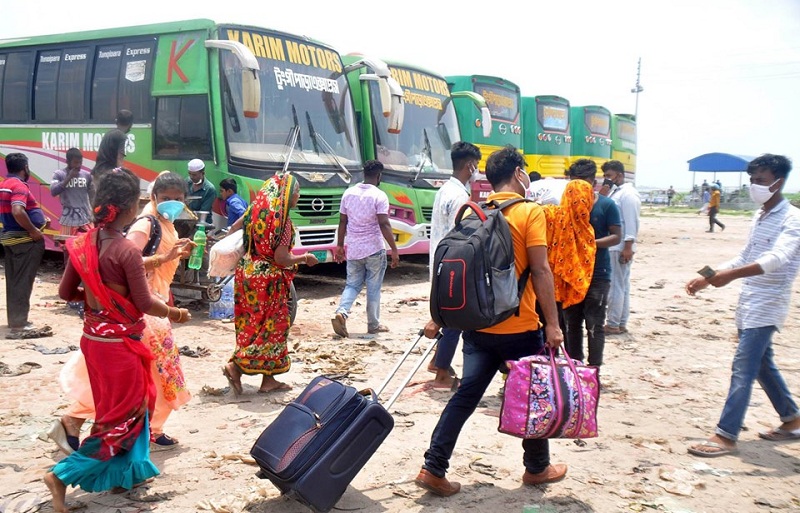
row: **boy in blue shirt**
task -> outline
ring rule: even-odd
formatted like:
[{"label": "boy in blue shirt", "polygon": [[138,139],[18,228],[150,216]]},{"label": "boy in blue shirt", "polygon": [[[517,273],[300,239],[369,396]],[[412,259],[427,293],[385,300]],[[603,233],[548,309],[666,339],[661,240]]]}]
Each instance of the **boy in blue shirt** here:
[{"label": "boy in blue shirt", "polygon": [[220,183],[220,192],[221,198],[225,201],[227,217],[227,226],[229,227],[243,215],[248,206],[247,202],[237,194],[237,183],[231,178],[225,178]]}]

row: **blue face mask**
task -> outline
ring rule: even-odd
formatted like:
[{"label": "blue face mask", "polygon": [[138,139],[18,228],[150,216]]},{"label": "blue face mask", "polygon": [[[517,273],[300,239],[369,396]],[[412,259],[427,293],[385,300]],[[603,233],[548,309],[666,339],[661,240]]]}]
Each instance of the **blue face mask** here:
[{"label": "blue face mask", "polygon": [[174,222],[184,209],[185,205],[183,202],[175,200],[170,200],[159,203],[157,206],[157,210],[160,215],[170,222]]}]

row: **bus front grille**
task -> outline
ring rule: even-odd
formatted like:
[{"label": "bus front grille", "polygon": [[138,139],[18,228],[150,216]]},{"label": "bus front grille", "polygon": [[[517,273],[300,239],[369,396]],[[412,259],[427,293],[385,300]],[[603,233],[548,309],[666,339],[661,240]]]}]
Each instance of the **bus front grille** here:
[{"label": "bus front grille", "polygon": [[423,207],[421,208],[422,216],[423,216],[425,221],[427,222],[431,222],[432,220],[433,208],[431,207]]},{"label": "bus front grille", "polygon": [[302,193],[294,210],[301,216],[311,218],[330,217],[338,214],[341,200],[341,195],[309,192],[311,193],[304,195]]},{"label": "bus front grille", "polygon": [[302,246],[307,246],[328,245],[335,244],[335,236],[336,232],[335,228],[322,230],[313,230],[305,231],[301,228],[299,231],[300,242]]}]

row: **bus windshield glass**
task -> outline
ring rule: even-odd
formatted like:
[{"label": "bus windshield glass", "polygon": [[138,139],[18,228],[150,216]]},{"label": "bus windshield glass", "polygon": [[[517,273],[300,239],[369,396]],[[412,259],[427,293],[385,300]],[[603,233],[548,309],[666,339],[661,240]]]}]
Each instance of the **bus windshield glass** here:
[{"label": "bus windshield glass", "polygon": [[513,123],[518,121],[519,117],[519,95],[518,91],[509,89],[497,84],[493,84],[482,82],[476,82],[474,86],[474,92],[480,94],[484,98],[489,109],[493,120],[499,120]]},{"label": "bus windshield glass", "polygon": [[634,123],[621,119],[617,119],[617,128],[618,132],[617,136],[622,140],[635,143],[636,141],[636,126]]},{"label": "bus windshield glass", "polygon": [[609,137],[610,133],[610,116],[607,112],[592,111],[587,109],[585,113],[585,124],[591,134],[596,136]]},{"label": "bus windshield glass", "polygon": [[[222,28],[219,35],[241,42],[250,48],[256,56],[260,66],[261,108],[258,118],[245,118],[241,115],[242,109],[240,93],[242,68],[234,55],[226,51],[220,51],[223,106],[230,161],[247,166],[282,165],[291,152],[291,164],[295,168],[337,172],[342,164],[349,170],[356,170],[360,168],[359,148],[355,133],[354,114],[347,81],[344,75],[339,54],[323,46],[278,33],[260,32],[235,28]],[[299,134],[292,149],[292,137],[295,127],[299,127]]]},{"label": "bus windshield glass", "polygon": [[539,122],[544,130],[562,132],[566,132],[569,127],[569,107],[563,104],[547,103],[542,102],[537,104],[537,114]]},{"label": "bus windshield glass", "polygon": [[434,172],[452,174],[452,165],[450,157],[450,149],[453,143],[457,142],[459,132],[456,114],[446,82],[440,78],[416,71],[392,67],[392,75],[404,89],[404,120],[401,134],[389,134],[387,120],[380,111],[379,89],[376,83],[370,82],[370,101],[372,109],[376,140],[376,157],[389,169],[414,173],[421,170],[422,174]]}]

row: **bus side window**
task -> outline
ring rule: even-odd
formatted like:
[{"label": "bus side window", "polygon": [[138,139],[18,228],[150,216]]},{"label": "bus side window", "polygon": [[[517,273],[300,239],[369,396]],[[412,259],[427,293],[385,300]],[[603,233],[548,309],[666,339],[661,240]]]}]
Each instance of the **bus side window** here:
[{"label": "bus side window", "polygon": [[32,76],[33,52],[14,52],[6,55],[4,69],[2,87],[2,108],[0,108],[0,119],[4,122],[30,122],[30,106],[31,102],[29,81]]},{"label": "bus side window", "polygon": [[213,158],[211,147],[211,135],[210,120],[208,108],[208,99],[206,95],[189,95],[185,96],[161,97],[157,99],[154,152],[155,156],[186,159],[196,158],[207,159]]}]

